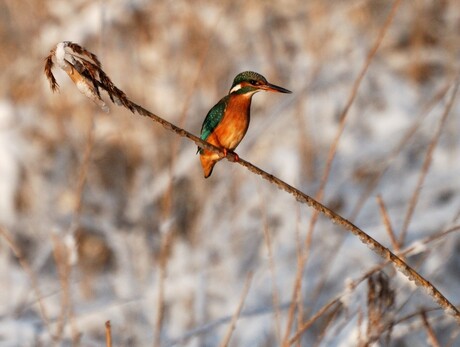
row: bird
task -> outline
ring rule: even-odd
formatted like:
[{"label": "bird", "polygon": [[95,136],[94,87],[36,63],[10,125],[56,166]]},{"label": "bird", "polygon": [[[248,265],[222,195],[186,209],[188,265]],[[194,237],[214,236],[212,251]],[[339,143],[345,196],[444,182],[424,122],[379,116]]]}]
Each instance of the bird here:
[{"label": "bird", "polygon": [[250,109],[252,96],[259,91],[267,91],[283,93],[293,93],[282,87],[269,83],[265,77],[258,73],[251,71],[246,71],[238,74],[234,79],[228,94],[219,101],[207,114],[202,125],[200,138],[205,141],[213,145],[222,149],[224,156],[214,152],[198,147],[197,154],[200,153],[200,160],[203,170],[204,178],[208,178],[212,173],[215,164],[230,152],[235,155],[235,160],[238,161],[239,157],[234,151],[245,135],[248,129],[250,121]]}]

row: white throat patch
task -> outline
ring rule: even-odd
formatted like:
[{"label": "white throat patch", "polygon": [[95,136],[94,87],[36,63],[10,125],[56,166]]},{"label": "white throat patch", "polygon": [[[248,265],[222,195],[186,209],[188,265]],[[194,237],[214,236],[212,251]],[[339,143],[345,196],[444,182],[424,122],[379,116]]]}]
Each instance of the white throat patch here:
[{"label": "white throat patch", "polygon": [[242,87],[241,83],[236,85],[230,90],[229,94],[230,94],[237,91],[242,88]]}]

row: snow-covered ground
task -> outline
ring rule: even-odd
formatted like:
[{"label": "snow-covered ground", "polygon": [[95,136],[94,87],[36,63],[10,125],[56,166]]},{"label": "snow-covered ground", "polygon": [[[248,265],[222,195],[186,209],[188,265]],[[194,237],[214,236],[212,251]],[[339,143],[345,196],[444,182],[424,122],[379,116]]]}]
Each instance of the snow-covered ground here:
[{"label": "snow-covered ground", "polygon": [[[61,92],[53,95],[43,74],[44,59],[59,41],[75,41],[99,56],[106,73],[133,101],[197,135],[207,111],[228,91],[237,72],[255,70],[273,83],[294,91],[292,95],[259,93],[253,97],[250,130],[236,151],[241,157],[314,197],[319,190],[329,152],[340,129],[340,117],[371,49],[390,12],[390,1],[203,1],[81,0],[71,1],[6,1],[0,4],[0,62],[2,66],[0,94],[0,346],[105,346],[105,322],[111,320],[113,346],[217,346],[223,341],[250,277],[250,287],[229,346],[279,346],[332,300],[337,300],[311,324],[294,346],[426,345],[429,338],[438,340],[439,345],[460,345],[459,325],[437,306],[433,299],[387,265],[356,238],[322,216],[309,234],[313,210],[236,164],[221,160],[208,180],[203,179],[195,144],[177,137],[146,118],[112,104],[108,115],[79,93],[65,73],[55,71]],[[457,96],[451,109],[447,109],[460,67],[460,3],[453,1],[408,1],[401,4],[357,92],[347,116],[325,189],[324,203],[353,222],[390,249],[394,249],[377,200],[380,196],[397,239],[407,224],[407,235],[400,249],[415,247],[406,260],[455,304],[460,304],[460,103]],[[307,255],[298,298],[294,298],[300,251]],[[417,186],[425,166],[428,170],[421,186]],[[436,143],[435,136],[441,125],[441,135]],[[289,313],[294,299],[297,310]],[[290,316],[294,322],[286,333]],[[304,244],[311,234],[311,246]],[[368,273],[382,264],[382,270]]]}]

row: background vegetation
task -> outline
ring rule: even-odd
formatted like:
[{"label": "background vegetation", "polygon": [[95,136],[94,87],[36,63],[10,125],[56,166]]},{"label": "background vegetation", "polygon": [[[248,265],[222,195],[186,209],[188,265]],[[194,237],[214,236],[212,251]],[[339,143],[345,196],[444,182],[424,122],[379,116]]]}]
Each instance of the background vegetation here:
[{"label": "background vegetation", "polygon": [[0,88],[0,342],[4,346],[61,345],[99,346],[106,342],[104,323],[110,319],[114,346],[215,346],[224,342],[231,319],[244,298],[244,304],[229,346],[280,346],[307,323],[307,328],[294,345],[361,346],[377,343],[393,346],[458,345],[458,324],[435,305],[432,299],[386,265],[356,239],[322,217],[313,226],[312,211],[234,163],[220,161],[209,180],[203,180],[195,146],[160,127],[113,104],[107,115],[74,89],[66,75],[57,73],[60,95],[52,94],[42,73],[45,55],[61,40],[76,41],[97,54],[112,80],[139,104],[196,134],[208,110],[227,92],[236,73],[246,70],[261,72],[270,81],[294,91],[292,96],[259,93],[254,97],[250,130],[237,151],[240,156],[313,196],[318,194],[327,164],[332,164],[322,201],[396,252],[410,250],[405,259],[455,303],[460,303],[460,208],[459,103],[447,108],[459,67],[460,6],[454,1],[407,1],[401,3],[352,103],[333,161],[327,159],[341,126],[340,117],[368,55],[391,10],[390,1],[238,1],[133,1],[5,1],[0,4],[0,62],[3,66]]}]

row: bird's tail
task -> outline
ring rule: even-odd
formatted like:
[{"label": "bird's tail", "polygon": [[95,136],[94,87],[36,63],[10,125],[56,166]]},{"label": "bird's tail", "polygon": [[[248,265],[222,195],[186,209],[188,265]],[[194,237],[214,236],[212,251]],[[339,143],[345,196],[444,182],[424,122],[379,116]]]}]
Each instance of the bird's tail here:
[{"label": "bird's tail", "polygon": [[218,160],[209,158],[209,157],[205,155],[201,155],[200,158],[201,164],[203,169],[204,177],[204,178],[208,178],[212,173],[214,167]]}]

